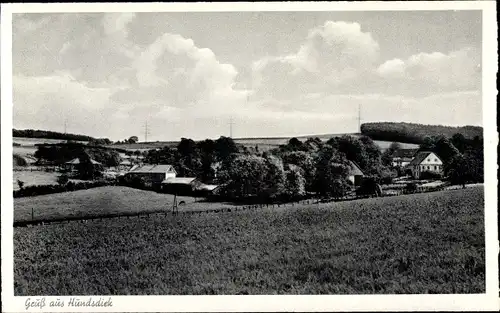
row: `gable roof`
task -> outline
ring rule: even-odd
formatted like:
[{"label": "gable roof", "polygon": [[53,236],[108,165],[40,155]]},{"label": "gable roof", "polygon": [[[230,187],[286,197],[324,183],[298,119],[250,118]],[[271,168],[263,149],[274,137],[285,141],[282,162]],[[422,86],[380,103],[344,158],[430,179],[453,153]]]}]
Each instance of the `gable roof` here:
[{"label": "gable roof", "polygon": [[413,158],[416,153],[417,153],[418,149],[399,149],[395,151],[394,151],[391,157],[394,158],[398,157],[399,158]]},{"label": "gable roof", "polygon": [[176,173],[176,172],[172,165],[165,165],[161,164],[159,165],[145,165],[134,167],[128,172],[130,173]]},{"label": "gable roof", "polygon": [[180,184],[187,185],[191,184],[196,181],[196,178],[184,177],[170,177],[161,182],[163,183],[161,184]]},{"label": "gable roof", "polygon": [[421,151],[416,154],[414,158],[410,163],[409,165],[418,165],[424,161],[432,152],[428,151]]},{"label": "gable roof", "polygon": [[364,175],[364,174],[361,170],[359,166],[354,162],[349,160],[350,168],[350,170],[349,175],[351,176]]},{"label": "gable roof", "polygon": [[[70,164],[75,165],[80,164],[80,159],[78,158],[74,158],[74,159],[65,163],[66,164]],[[92,159],[90,159],[91,163],[95,165],[101,165],[101,163]]]}]

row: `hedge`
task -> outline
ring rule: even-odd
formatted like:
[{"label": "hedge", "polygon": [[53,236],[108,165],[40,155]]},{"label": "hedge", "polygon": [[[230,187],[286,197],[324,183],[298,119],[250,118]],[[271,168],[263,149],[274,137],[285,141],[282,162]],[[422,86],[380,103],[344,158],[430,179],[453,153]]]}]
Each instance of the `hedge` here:
[{"label": "hedge", "polygon": [[82,190],[111,185],[115,185],[113,181],[99,180],[100,181],[79,182],[75,183],[73,182],[69,182],[64,185],[36,185],[28,186],[13,192],[13,197],[15,198],[35,196],[42,195],[58,193],[71,191]]}]

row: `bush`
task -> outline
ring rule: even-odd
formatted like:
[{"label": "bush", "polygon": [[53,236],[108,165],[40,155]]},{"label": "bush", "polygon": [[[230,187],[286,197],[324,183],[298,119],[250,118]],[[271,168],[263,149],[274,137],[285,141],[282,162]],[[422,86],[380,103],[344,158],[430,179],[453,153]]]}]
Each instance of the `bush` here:
[{"label": "bush", "polygon": [[406,193],[413,193],[417,191],[418,185],[416,183],[412,182],[413,183],[409,183],[405,186],[404,191]]},{"label": "bush", "polygon": [[375,177],[365,177],[362,181],[360,186],[356,191],[356,195],[376,195],[378,196],[382,194],[381,189],[379,184],[378,183],[378,179]]},{"label": "bush", "polygon": [[60,185],[66,185],[69,181],[69,176],[65,174],[61,175],[57,178],[57,183]]}]

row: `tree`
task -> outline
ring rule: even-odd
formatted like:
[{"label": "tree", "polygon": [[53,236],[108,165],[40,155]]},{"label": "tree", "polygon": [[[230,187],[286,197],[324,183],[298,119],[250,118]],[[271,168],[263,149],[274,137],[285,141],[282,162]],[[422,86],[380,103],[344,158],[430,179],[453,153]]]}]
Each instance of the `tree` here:
[{"label": "tree", "polygon": [[350,168],[349,162],[345,156],[333,147],[329,145],[326,145],[319,151],[316,162],[316,172],[314,188],[316,192],[323,196],[327,196],[343,194],[346,191],[345,188],[347,184],[347,179]]},{"label": "tree", "polygon": [[294,151],[288,152],[283,154],[282,158],[285,165],[293,165],[298,166],[301,171],[302,171],[302,175],[305,180],[305,187],[307,191],[314,191],[314,182],[316,171],[316,167],[314,161],[314,159],[310,153],[302,151]]},{"label": "tree", "polygon": [[229,161],[230,160],[232,155],[237,153],[239,152],[238,148],[232,138],[221,136],[220,138],[215,141],[215,153],[218,161],[225,162]]},{"label": "tree", "polygon": [[305,195],[305,180],[302,174],[303,170],[299,167],[293,164],[289,164],[285,173],[286,180],[285,185],[284,192],[286,196],[290,199],[300,198]]},{"label": "tree", "polygon": [[228,183],[223,189],[227,196],[231,198],[238,198],[261,195],[263,191],[263,185],[266,174],[266,166],[265,159],[261,157],[250,155],[239,155],[232,159],[228,168],[226,180]]},{"label": "tree", "polygon": [[265,158],[265,164],[266,166],[264,179],[262,192],[262,196],[266,197],[275,198],[283,195],[285,186],[285,173],[283,164],[282,160],[278,157],[274,156],[269,156]]},{"label": "tree", "polygon": [[24,182],[18,179],[17,182],[19,189],[23,189],[24,185]]},{"label": "tree", "polygon": [[381,160],[383,165],[388,166],[390,166],[392,161],[392,156],[394,153],[402,148],[400,143],[396,142],[393,142],[389,147],[389,148],[384,151],[381,156]]},{"label": "tree", "polygon": [[128,143],[133,144],[138,142],[139,140],[137,136],[132,136],[128,139]]}]

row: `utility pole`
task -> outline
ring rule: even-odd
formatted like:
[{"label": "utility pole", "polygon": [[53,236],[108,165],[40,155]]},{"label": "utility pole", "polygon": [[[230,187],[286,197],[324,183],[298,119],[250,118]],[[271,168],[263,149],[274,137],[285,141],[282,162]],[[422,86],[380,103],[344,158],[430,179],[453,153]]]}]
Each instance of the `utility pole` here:
[{"label": "utility pole", "polygon": [[231,117],[230,121],[229,126],[230,124],[230,138],[234,137],[233,136],[233,120]]},{"label": "utility pole", "polygon": [[358,107],[358,128],[360,134],[361,132],[361,105],[359,102]]},{"label": "utility pole", "polygon": [[67,131],[67,118],[65,118],[64,123],[64,132],[66,135]]},{"label": "utility pole", "polygon": [[146,119],[145,128],[145,142],[149,141],[148,140],[148,136],[149,132],[148,123]]}]

